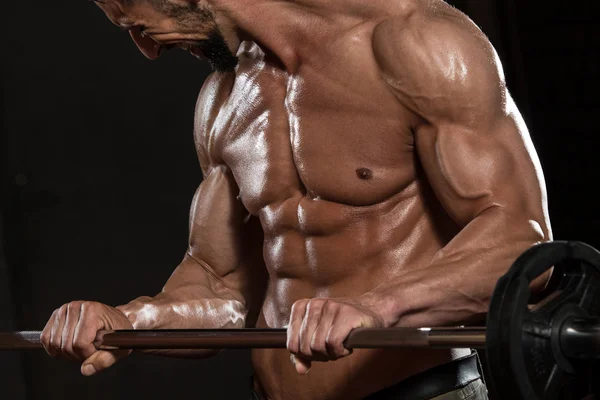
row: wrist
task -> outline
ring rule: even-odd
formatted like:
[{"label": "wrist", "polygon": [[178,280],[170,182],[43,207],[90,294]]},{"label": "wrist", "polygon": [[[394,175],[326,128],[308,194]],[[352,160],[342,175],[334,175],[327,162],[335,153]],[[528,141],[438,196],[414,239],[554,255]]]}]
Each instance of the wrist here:
[{"label": "wrist", "polygon": [[397,326],[404,312],[402,306],[405,303],[400,300],[398,294],[399,290],[390,291],[389,289],[377,288],[361,296],[361,303],[366,306],[381,317],[385,328]]},{"label": "wrist", "polygon": [[132,325],[134,329],[157,329],[156,324],[157,311],[155,305],[152,304],[153,297],[141,297],[134,300],[127,304],[114,307],[126,316]]}]

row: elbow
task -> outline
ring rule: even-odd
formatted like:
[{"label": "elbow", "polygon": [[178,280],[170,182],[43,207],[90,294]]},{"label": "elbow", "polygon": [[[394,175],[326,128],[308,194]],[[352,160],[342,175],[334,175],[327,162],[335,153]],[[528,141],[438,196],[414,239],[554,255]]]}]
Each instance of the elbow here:
[{"label": "elbow", "polygon": [[511,242],[522,248],[524,251],[532,246],[552,240],[552,234],[548,219],[537,215],[538,213],[523,210],[519,211],[507,206],[498,204],[494,204],[481,212],[478,216],[486,215],[489,218],[494,221],[494,225],[502,232],[501,236],[506,238]]},{"label": "elbow", "polygon": [[551,232],[547,224],[535,219],[529,219],[525,228],[526,240],[530,241],[532,246],[534,245],[550,241],[552,238]]},{"label": "elbow", "polygon": [[[532,247],[552,240],[552,234],[549,223],[546,219],[532,216],[528,218],[524,213],[518,213],[508,212],[507,208],[499,206],[494,208],[496,227],[493,231],[497,235],[495,241],[499,248],[506,258],[506,267],[510,268],[519,257]],[[531,282],[530,289],[533,297],[545,291],[549,284],[552,274],[552,268],[550,268]]]},{"label": "elbow", "polygon": [[[520,241],[521,245],[517,257],[519,257],[530,248],[536,245],[547,242],[552,241],[552,235],[548,224],[532,219],[527,221]],[[543,272],[540,276],[533,280],[530,285],[530,289],[532,296],[532,301],[535,302],[537,298],[546,292],[552,280],[553,274],[553,267],[550,267],[547,271]]]}]

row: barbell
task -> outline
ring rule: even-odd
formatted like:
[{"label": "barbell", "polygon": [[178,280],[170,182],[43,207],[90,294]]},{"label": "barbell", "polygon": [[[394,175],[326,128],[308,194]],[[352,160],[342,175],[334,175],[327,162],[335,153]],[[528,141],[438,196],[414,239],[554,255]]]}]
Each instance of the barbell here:
[{"label": "barbell", "polygon": [[[472,348],[485,350],[488,366],[487,387],[501,399],[548,400],[564,398],[566,394],[576,392],[594,395],[597,389],[596,377],[600,371],[600,252],[592,247],[580,242],[555,241],[534,246],[521,255],[497,284],[492,297],[485,327],[355,329],[345,341],[345,347],[350,349],[371,348]],[[205,330],[135,330],[101,333],[94,345],[102,350],[130,349],[213,349],[286,348],[287,331],[283,329],[255,329]],[[41,332],[0,332],[0,350],[19,350],[42,349],[40,341]],[[532,304],[531,282],[553,267],[558,283],[554,290]]]}]

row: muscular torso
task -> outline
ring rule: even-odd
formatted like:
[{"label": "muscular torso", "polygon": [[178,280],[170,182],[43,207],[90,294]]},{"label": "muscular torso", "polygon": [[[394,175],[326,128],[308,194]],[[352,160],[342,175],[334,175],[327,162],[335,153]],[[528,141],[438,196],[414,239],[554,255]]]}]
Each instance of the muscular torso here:
[{"label": "muscular torso", "polygon": [[[341,32],[325,43],[292,76],[253,43],[244,42],[239,50],[240,65],[234,74],[215,74],[207,81],[199,99],[196,120],[196,138],[207,151],[213,165],[224,165],[239,187],[239,200],[248,212],[248,218],[258,218],[264,232],[264,262],[268,271],[269,281],[257,327],[281,328],[287,325],[292,305],[301,298],[331,297],[356,297],[405,272],[426,267],[437,253],[458,231],[433,194],[420,165],[411,128],[417,117],[402,106],[380,77],[371,53],[370,40],[374,24],[366,23]],[[316,363],[308,376],[298,376],[285,350],[254,350],[253,361],[258,385],[267,398],[322,399],[343,399],[360,398],[457,355],[449,351],[357,351],[350,357],[331,363]]]}]

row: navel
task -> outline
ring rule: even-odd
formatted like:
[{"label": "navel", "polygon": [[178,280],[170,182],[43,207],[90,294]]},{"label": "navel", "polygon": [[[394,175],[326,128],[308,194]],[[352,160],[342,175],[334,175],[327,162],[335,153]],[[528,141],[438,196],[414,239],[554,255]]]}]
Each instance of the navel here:
[{"label": "navel", "polygon": [[363,180],[368,180],[372,178],[373,177],[373,173],[370,169],[366,168],[360,168],[356,170],[356,173],[359,178]]}]

